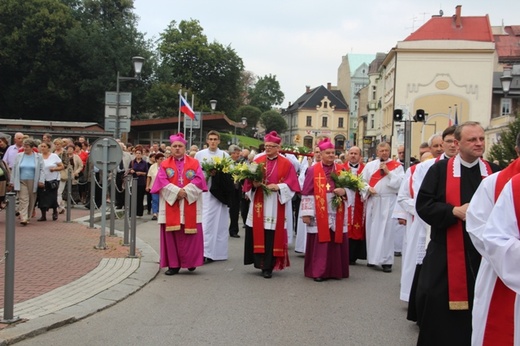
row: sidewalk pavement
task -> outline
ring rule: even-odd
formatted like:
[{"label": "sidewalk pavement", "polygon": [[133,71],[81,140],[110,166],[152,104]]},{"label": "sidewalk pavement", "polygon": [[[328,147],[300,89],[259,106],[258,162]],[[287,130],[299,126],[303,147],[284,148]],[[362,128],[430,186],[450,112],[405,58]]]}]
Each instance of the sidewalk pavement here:
[{"label": "sidewalk pavement", "polygon": [[[147,244],[137,239],[136,243],[138,258],[128,258],[129,247],[122,245],[122,232],[116,232],[116,237],[109,237],[109,221],[106,226],[106,250],[99,250],[95,248],[99,243],[101,228],[89,229],[90,212],[81,205],[71,209],[71,218],[73,222],[65,223],[65,214],[61,214],[57,221],[36,222],[40,211],[27,226],[21,226],[17,219],[15,234],[15,262],[14,317],[19,317],[20,321],[10,324],[0,323],[0,345],[7,345],[89,316],[122,300],[145,285],[155,277],[159,270],[157,253]],[[5,262],[0,257],[0,319],[3,319]],[[5,210],[0,215],[0,250],[5,250]],[[100,212],[95,215],[96,224],[100,221]]]}]

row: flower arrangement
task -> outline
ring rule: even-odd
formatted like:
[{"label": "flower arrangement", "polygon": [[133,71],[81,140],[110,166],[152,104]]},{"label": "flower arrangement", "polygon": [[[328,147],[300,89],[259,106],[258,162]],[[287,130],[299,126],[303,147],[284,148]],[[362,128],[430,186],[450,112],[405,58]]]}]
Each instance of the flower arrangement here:
[{"label": "flower arrangement", "polygon": [[[331,173],[331,177],[335,184],[336,188],[345,188],[353,190],[358,191],[364,188],[365,184],[361,177],[355,174],[350,171],[342,170],[338,175],[334,172]],[[343,202],[344,198],[336,195],[333,199],[332,202],[333,207],[337,209],[338,206]]]},{"label": "flower arrangement", "polygon": [[231,158],[225,156],[221,157],[216,156],[209,159],[204,159],[201,164],[201,167],[206,174],[206,180],[209,180],[209,177],[213,175],[217,172],[227,173],[231,173],[232,165],[234,164]]},{"label": "flower arrangement", "polygon": [[283,146],[280,151],[280,153],[283,153],[292,154],[296,156],[304,156],[311,157],[314,155],[311,149],[303,146]]},{"label": "flower arrangement", "polygon": [[254,162],[252,163],[239,163],[234,166],[231,172],[234,182],[237,183],[247,179],[251,180],[253,182],[260,182],[265,195],[269,195],[271,191],[267,187],[263,182],[264,178],[264,172],[265,172],[263,163],[258,164]]}]

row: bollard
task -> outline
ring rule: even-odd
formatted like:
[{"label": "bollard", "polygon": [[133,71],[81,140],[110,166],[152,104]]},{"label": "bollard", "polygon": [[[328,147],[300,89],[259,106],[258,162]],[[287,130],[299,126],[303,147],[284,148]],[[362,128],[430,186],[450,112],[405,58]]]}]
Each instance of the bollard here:
[{"label": "bollard", "polygon": [[111,205],[110,212],[110,227],[109,236],[113,237],[114,235],[115,237],[115,217],[116,187],[116,182],[117,168],[116,168],[112,170],[111,180],[110,193],[111,202],[110,205]]},{"label": "bollard", "polygon": [[136,218],[137,196],[137,188],[138,188],[137,184],[138,178],[134,177],[132,182],[131,201],[131,219],[130,242],[129,258],[136,258],[135,252],[136,253]]},{"label": "bollard", "polygon": [[0,322],[5,323],[13,323],[19,320],[21,318],[13,316],[14,308],[14,301],[15,257],[15,207],[15,192],[8,192],[6,195],[7,208],[6,209],[5,252],[5,264],[4,287],[4,309],[3,318]]},{"label": "bollard", "polygon": [[131,191],[130,186],[131,188],[131,178],[133,178],[129,175],[130,176],[125,176],[124,180],[125,192],[125,201],[124,226],[124,230],[123,245],[128,247],[129,243],[129,224],[130,206],[131,202],[130,201]]},{"label": "bollard", "polygon": [[90,215],[89,228],[95,228],[94,223],[95,202],[95,191],[96,185],[95,187],[96,182],[95,173],[93,168],[91,172],[90,193]]},{"label": "bollard", "polygon": [[71,222],[71,217],[72,197],[72,170],[69,166],[68,170],[67,179],[67,199],[66,218],[66,222]]}]

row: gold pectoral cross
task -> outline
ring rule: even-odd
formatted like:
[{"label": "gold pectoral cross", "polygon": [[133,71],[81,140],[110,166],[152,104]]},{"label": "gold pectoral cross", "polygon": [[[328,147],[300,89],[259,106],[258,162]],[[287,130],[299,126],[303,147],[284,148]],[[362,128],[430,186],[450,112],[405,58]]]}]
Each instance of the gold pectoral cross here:
[{"label": "gold pectoral cross", "polygon": [[327,191],[331,191],[330,190],[331,185],[328,183],[327,182],[326,187]]}]

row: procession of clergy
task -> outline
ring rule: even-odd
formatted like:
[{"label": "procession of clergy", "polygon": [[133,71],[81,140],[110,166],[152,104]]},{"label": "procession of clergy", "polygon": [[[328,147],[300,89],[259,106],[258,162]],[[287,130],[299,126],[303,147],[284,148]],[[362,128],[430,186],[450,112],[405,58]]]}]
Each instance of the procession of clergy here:
[{"label": "procession of clergy", "polygon": [[[428,140],[429,154],[423,154],[424,161],[410,166],[405,173],[401,162],[390,159],[389,143],[380,143],[377,148],[377,159],[364,164],[358,147],[350,147],[345,164],[337,162],[334,145],[325,137],[315,149],[314,159],[300,161],[293,155],[280,153],[281,138],[274,131],[264,136],[265,152],[255,156],[254,161],[264,169],[263,182],[245,180],[241,186],[246,200],[250,201],[246,220],[244,264],[254,264],[264,278],[271,278],[274,270],[282,270],[289,265],[288,245],[292,240],[293,227],[296,222],[295,251],[305,253],[304,275],[319,282],[330,279],[340,279],[349,277],[349,265],[354,265],[358,259],[367,259],[367,266],[391,273],[394,260],[395,240],[403,229],[402,247],[401,300],[408,302],[408,318],[419,326],[418,345],[520,345],[520,303],[517,299],[520,288],[520,244],[519,240],[520,204],[520,165],[517,158],[504,170],[482,158],[485,150],[483,128],[477,122],[467,122],[458,126],[449,126],[442,134],[434,135]],[[227,153],[218,148],[220,134],[211,130],[206,137],[208,148],[197,153],[194,159],[186,154],[186,143],[182,132],[171,136],[172,157],[163,161],[151,192],[160,194],[160,266],[167,269],[165,275],[175,275],[182,267],[192,271],[206,262],[226,260],[228,255],[229,208],[224,197],[227,178],[220,171],[203,172],[201,163],[216,157],[227,157]],[[357,191],[336,186],[331,174],[339,174],[343,170],[349,170],[363,179],[365,186]],[[295,203],[295,195],[301,196],[301,202]],[[339,198],[341,202],[336,206],[332,201]],[[516,150],[520,149],[519,137]]]}]

